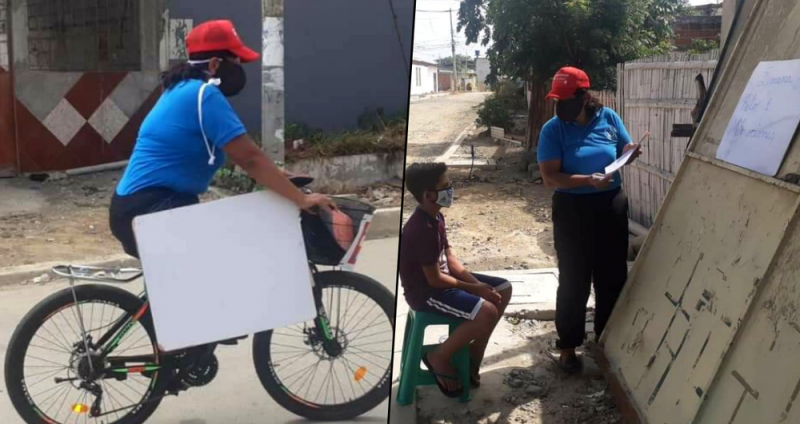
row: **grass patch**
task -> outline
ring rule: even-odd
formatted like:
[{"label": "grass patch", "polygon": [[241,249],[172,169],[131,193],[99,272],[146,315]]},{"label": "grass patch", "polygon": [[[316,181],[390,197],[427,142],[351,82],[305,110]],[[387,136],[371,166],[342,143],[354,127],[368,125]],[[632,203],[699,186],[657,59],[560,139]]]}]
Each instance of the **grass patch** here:
[{"label": "grass patch", "polygon": [[327,134],[319,130],[313,130],[306,126],[295,124],[286,126],[286,162],[290,163],[305,159],[379,153],[389,153],[404,152],[406,141],[406,120],[397,120],[386,124],[385,130],[380,131],[375,129],[348,131],[336,134]]}]

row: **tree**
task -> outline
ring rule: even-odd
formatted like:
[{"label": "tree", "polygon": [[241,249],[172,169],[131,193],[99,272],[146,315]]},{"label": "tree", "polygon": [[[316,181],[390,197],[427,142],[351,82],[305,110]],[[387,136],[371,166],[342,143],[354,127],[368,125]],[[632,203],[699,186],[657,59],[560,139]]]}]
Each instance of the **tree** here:
[{"label": "tree", "polygon": [[616,64],[644,56],[665,53],[671,51],[672,23],[686,8],[686,0],[465,0],[461,3],[458,18],[458,31],[464,30],[469,44],[480,41],[484,45],[492,44],[487,53],[492,68],[488,81],[494,83],[499,75],[521,79],[531,83],[544,84],[563,66],[574,66],[585,70],[592,80],[593,88],[614,90],[616,83]]},{"label": "tree", "polygon": [[[456,54],[458,68],[461,69],[466,65],[468,69],[475,70],[475,61],[472,57],[465,55],[460,54]],[[441,67],[448,69],[452,69],[453,63],[452,55],[445,58],[440,58],[435,61]]]}]

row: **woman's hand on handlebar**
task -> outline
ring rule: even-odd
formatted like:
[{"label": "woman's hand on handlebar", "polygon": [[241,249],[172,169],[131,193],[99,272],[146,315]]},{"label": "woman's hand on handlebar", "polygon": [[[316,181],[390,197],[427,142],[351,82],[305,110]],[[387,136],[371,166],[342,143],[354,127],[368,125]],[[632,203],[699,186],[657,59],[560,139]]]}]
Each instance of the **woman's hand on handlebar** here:
[{"label": "woman's hand on handlebar", "polygon": [[315,207],[329,207],[330,209],[337,210],[336,204],[328,196],[321,194],[316,193],[305,195],[302,202],[299,206],[302,209],[308,211]]}]

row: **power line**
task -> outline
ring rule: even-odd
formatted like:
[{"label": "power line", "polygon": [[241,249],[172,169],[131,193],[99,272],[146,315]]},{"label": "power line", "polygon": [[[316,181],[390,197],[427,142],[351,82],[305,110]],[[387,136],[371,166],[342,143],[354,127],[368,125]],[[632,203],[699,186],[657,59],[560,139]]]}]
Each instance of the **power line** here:
[{"label": "power line", "polygon": [[406,58],[404,45],[400,31],[398,25],[397,15],[394,7],[393,0],[388,0],[391,12],[393,17],[394,27],[397,37],[405,69],[407,69],[408,73],[408,78],[411,79],[411,69]]},{"label": "power line", "polygon": [[452,12],[448,10],[441,11],[443,10],[434,11],[428,10],[421,10],[417,9],[414,11],[418,12],[427,13],[448,13]]}]

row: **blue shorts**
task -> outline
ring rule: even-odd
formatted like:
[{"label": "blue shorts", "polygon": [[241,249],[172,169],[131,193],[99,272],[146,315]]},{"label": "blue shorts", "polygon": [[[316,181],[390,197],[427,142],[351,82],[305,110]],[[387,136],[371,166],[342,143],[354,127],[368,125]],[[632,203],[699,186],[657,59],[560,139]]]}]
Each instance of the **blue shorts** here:
[{"label": "blue shorts", "polygon": [[[480,297],[460,289],[447,289],[435,291],[426,301],[425,305],[421,310],[428,313],[434,313],[450,317],[455,317],[467,320],[473,320],[477,314],[485,300]],[[511,283],[505,279],[473,273],[472,275],[481,282],[493,286],[497,291],[501,291],[511,288]]]}]

